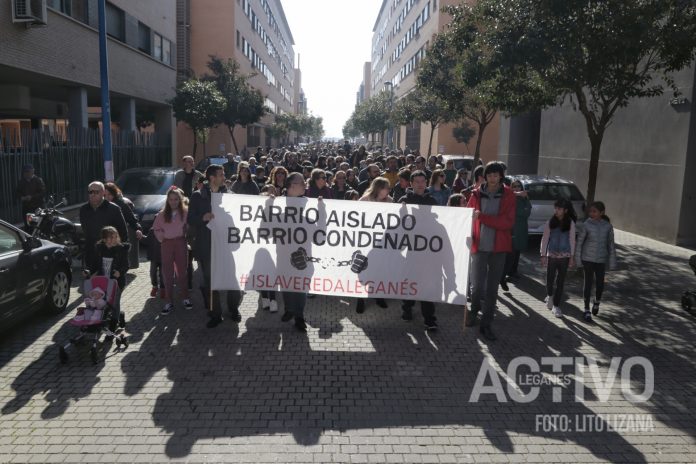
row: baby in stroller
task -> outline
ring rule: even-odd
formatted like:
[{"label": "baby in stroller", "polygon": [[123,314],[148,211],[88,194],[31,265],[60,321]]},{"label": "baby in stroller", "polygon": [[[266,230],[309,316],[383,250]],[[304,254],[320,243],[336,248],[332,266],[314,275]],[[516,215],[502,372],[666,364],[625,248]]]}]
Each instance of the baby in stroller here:
[{"label": "baby in stroller", "polygon": [[104,309],[107,303],[105,298],[106,294],[101,288],[95,287],[89,292],[88,296],[84,300],[85,306],[81,312],[78,312],[74,319],[76,321],[101,321]]},{"label": "baby in stroller", "polygon": [[67,363],[68,359],[67,349],[72,345],[82,344],[87,334],[93,334],[90,352],[91,359],[95,364],[98,362],[97,347],[101,334],[105,332],[107,340],[115,338],[116,346],[128,347],[128,341],[124,332],[117,333],[117,327],[125,327],[125,319],[119,308],[118,300],[119,286],[116,279],[110,279],[105,276],[95,276],[85,281],[84,294],[88,296],[84,300],[84,306],[79,308],[75,317],[70,320],[69,324],[80,329],[78,336],[69,339],[67,343],[60,347],[59,358],[62,363]]}]

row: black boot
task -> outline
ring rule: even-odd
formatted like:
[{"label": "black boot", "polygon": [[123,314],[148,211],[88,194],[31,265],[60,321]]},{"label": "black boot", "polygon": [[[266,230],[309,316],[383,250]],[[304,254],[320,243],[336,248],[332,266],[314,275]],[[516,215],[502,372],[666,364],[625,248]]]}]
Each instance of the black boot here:
[{"label": "black boot", "polygon": [[301,332],[306,332],[307,330],[307,326],[305,320],[301,317],[295,317],[295,322],[294,324],[297,329]]},{"label": "black boot", "polygon": [[361,298],[357,300],[357,304],[356,311],[359,315],[360,314],[364,313],[365,309],[365,303],[364,299]]},{"label": "black boot", "polygon": [[377,298],[376,301],[377,306],[381,307],[382,308],[388,308],[388,306],[385,300],[381,298]]},{"label": "black boot", "polygon": [[494,334],[490,326],[483,326],[480,328],[480,332],[486,340],[490,341],[494,341],[498,339],[497,338]]}]

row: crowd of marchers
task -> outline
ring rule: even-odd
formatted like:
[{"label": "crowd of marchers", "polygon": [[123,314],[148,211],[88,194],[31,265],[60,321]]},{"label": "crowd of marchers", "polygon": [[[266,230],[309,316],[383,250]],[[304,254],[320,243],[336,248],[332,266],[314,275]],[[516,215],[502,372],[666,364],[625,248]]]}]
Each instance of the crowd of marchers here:
[{"label": "crowd of marchers", "polygon": [[[470,306],[465,323],[468,327],[479,324],[481,336],[490,341],[497,339],[492,329],[499,290],[507,291],[509,281],[517,278],[520,253],[528,247],[527,220],[531,212],[531,204],[522,184],[508,178],[505,163],[495,161],[475,166],[472,172],[455,168],[453,160],[443,160],[442,155],[425,156],[408,150],[369,150],[363,145],[353,148],[347,141],[343,144],[320,144],[264,150],[261,146],[253,153],[232,156],[223,164],[210,164],[203,173],[196,170],[194,157],[184,156],[163,208],[157,215],[148,235],[144,235],[132,206],[115,183],[90,182],[87,191],[88,201],[80,208],[80,219],[85,237],[83,276],[106,275],[117,280],[120,288],[124,290],[128,268],[128,228],[135,229],[135,238],[146,242],[150,262],[151,296],[163,298],[162,315],[172,313],[178,301],[188,310],[195,308],[189,294],[193,290],[194,258],[201,276],[199,289],[208,315],[207,327],[215,329],[223,320],[223,297],[233,323],[243,320],[239,309],[244,291],[211,291],[211,232],[207,225],[214,217],[211,206],[211,193],[302,197],[359,201],[390,202],[432,206],[467,207],[473,209],[469,296]],[[604,288],[605,272],[616,267],[616,254],[612,227],[602,202],[596,201],[587,206],[587,217],[582,227],[576,228],[577,216],[569,199],[558,198],[544,228],[539,257],[547,272],[546,305],[558,318],[563,316],[561,305],[567,271],[579,265],[584,271],[584,318],[589,324],[598,313]],[[46,187],[28,164],[16,190],[24,213],[42,205]],[[308,293],[282,291],[282,321],[293,321],[298,331],[308,330],[304,314]],[[438,328],[434,302],[420,301],[421,311],[426,330]],[[260,292],[261,306],[273,314],[280,309],[275,291]],[[412,322],[415,301],[401,301],[401,319]],[[368,300],[356,299],[356,312],[364,313]],[[388,307],[386,300],[376,299],[377,306]]]}]

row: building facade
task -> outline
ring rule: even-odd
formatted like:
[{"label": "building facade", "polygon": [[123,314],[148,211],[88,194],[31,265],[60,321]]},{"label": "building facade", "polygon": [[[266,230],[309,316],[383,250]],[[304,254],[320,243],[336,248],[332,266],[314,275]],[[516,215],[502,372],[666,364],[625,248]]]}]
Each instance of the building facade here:
[{"label": "building facade", "polygon": [[[368,79],[363,81],[367,98],[383,90],[392,91],[395,102],[415,88],[417,72],[420,64],[433,40],[433,36],[444,29],[450,20],[450,16],[440,11],[443,6],[457,4],[460,0],[383,0],[382,4],[373,28],[371,59]],[[428,147],[430,132],[429,124],[415,121],[411,124],[397,128],[387,136],[387,143],[402,148],[408,147],[412,150],[418,149],[422,153],[475,154],[475,139],[468,144],[458,143],[452,134],[454,124],[443,124],[434,131],[432,146]],[[484,160],[494,159],[498,152],[498,134],[499,118],[496,117],[486,129],[481,148],[481,153]]]},{"label": "building facade", "polygon": [[[6,139],[22,129],[43,129],[59,140],[72,128],[100,127],[101,109],[97,0],[44,0],[31,3],[36,20],[22,22],[10,1],[0,3],[0,130]],[[174,96],[176,73],[174,60],[176,45],[176,21],[175,0],[153,0],[146,2],[134,2],[126,0],[109,0],[106,4],[110,90],[113,130],[135,131],[141,123],[154,122],[150,128],[172,137],[174,132],[171,109],[167,101]]]},{"label": "building facade", "polygon": [[[601,149],[595,198],[604,202],[613,224],[618,228],[679,245],[696,245],[696,136],[696,111],[693,106],[696,95],[696,65],[675,73],[675,82],[682,95],[675,100],[670,90],[661,96],[632,100],[627,107],[619,109],[605,134]],[[509,161],[510,171],[544,174],[563,177],[575,182],[583,193],[587,190],[590,147],[585,122],[580,112],[574,110],[569,103],[540,112],[503,120],[500,135],[500,158]]]},{"label": "building facade", "polygon": [[[201,77],[209,72],[207,65],[211,54],[224,60],[231,59],[239,63],[241,74],[254,75],[249,80],[250,85],[261,92],[265,99],[265,105],[271,111],[262,120],[245,128],[239,126],[234,128],[234,136],[238,151],[254,151],[257,146],[270,146],[275,142],[267,136],[265,129],[273,123],[275,114],[293,113],[298,110],[298,98],[302,95],[299,82],[301,76],[295,65],[294,41],[287,21],[280,0],[176,0],[178,14],[177,35],[185,41],[177,58],[179,76],[192,76]],[[216,155],[236,152],[227,127],[219,126],[211,131],[207,141],[196,155],[200,158],[205,155]],[[192,130],[180,122],[177,126],[178,156],[190,154],[193,141]]]}]

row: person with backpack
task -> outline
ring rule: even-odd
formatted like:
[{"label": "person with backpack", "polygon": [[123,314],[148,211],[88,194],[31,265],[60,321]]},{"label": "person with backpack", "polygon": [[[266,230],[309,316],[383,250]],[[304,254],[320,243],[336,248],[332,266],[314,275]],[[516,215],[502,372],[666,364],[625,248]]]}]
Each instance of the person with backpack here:
[{"label": "person with backpack", "polygon": [[575,224],[577,217],[572,204],[568,199],[560,198],[554,204],[554,214],[545,225],[540,249],[542,265],[547,268],[547,296],[545,300],[548,309],[552,310],[554,315],[559,318],[563,316],[560,306],[564,288],[564,283],[568,268],[574,268],[576,237]]},{"label": "person with backpack", "polygon": [[[605,213],[606,208],[603,202],[595,201],[588,206],[588,219],[584,222],[579,234],[575,254],[575,261],[582,264],[584,275],[583,295],[584,299],[584,319],[588,322],[592,322],[592,315],[597,315],[604,289],[604,283],[607,264],[610,270],[615,269],[617,261],[613,227]],[[590,305],[593,283],[596,291],[591,311]]]}]

